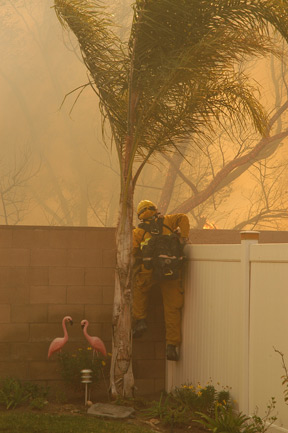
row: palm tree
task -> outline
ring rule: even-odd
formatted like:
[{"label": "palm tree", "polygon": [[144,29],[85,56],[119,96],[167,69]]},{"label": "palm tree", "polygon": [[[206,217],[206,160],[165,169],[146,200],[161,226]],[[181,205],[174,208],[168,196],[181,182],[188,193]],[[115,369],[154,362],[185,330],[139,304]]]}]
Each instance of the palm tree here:
[{"label": "palm tree", "polygon": [[218,124],[230,121],[243,123],[248,117],[260,133],[265,133],[266,116],[255,95],[255,89],[248,83],[248,79],[237,66],[246,56],[263,56],[276,50],[272,32],[276,30],[288,41],[288,0],[136,0],[133,6],[134,11],[129,42],[122,42],[116,35],[111,18],[99,0],[54,0],[56,13],[61,23],[71,29],[78,39],[84,62],[90,72],[90,83],[99,99],[99,103],[104,122],[108,121],[113,143],[117,150],[121,176],[121,186],[117,232],[117,259],[113,318],[112,357],[110,380],[111,394],[130,397],[133,393],[134,381],[131,362],[132,346],[131,334],[132,238],[133,192],[140,173],[147,161],[153,156],[177,148],[177,143],[189,139],[189,146],[201,146],[201,141]]}]

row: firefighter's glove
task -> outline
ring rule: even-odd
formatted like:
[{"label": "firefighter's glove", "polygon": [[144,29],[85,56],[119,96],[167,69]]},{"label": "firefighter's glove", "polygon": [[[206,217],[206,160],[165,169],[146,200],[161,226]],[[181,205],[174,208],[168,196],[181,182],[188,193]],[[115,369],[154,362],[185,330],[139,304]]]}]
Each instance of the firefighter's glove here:
[{"label": "firefighter's glove", "polygon": [[189,242],[189,238],[187,237],[180,237],[180,242],[183,246],[184,245]]}]

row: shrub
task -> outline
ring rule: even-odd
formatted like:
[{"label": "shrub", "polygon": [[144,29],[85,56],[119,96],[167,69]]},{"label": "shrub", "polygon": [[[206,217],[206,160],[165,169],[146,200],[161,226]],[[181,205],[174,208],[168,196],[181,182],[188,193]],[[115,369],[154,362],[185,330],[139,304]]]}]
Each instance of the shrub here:
[{"label": "shrub", "polygon": [[101,376],[105,377],[105,374],[108,368],[107,363],[107,359],[102,357],[102,355],[98,355],[93,356],[92,348],[90,346],[86,349],[79,348],[75,353],[60,352],[58,355],[58,360],[60,367],[60,371],[63,379],[66,383],[70,385],[76,390],[82,388],[81,377],[81,370],[86,369],[92,370],[91,376],[92,383],[97,385],[99,383]]},{"label": "shrub", "polygon": [[45,398],[41,397],[37,397],[32,400],[31,401],[29,405],[32,409],[40,410],[44,408],[48,403],[48,402]]},{"label": "shrub", "polygon": [[23,384],[20,380],[13,378],[6,378],[0,382],[0,404],[4,405],[7,410],[16,408],[17,406],[24,405],[30,403],[35,399],[41,398],[45,401],[49,390],[46,388],[30,382],[23,382]]},{"label": "shrub", "polygon": [[213,385],[209,384],[205,387],[202,387],[199,383],[196,388],[192,385],[184,385],[180,388],[176,388],[173,395],[176,400],[180,405],[187,406],[191,411],[200,410],[204,410],[208,412],[213,409],[215,404],[218,400],[217,395],[217,391]]},{"label": "shrub", "polygon": [[251,417],[249,417],[241,413],[235,412],[232,407],[227,407],[220,404],[215,406],[214,415],[213,417],[203,413],[198,413],[201,419],[195,421],[202,425],[206,429],[215,433],[265,433],[270,427],[273,422],[276,421],[276,416],[271,415],[275,407],[276,402],[273,397],[267,407],[266,415],[262,418],[255,414]]},{"label": "shrub", "polygon": [[172,393],[166,394],[162,393],[159,402],[154,401],[149,409],[144,410],[147,416],[159,418],[164,424],[169,424],[186,425],[192,422],[197,411],[202,411],[207,414],[211,414],[217,406],[221,405],[227,407],[227,408],[231,406],[231,400],[229,390],[225,389],[218,392],[215,388],[213,384],[209,382],[204,388],[199,383],[196,387],[190,384],[181,386],[180,388],[176,388]]},{"label": "shrub", "polygon": [[250,418],[240,413],[235,413],[231,407],[227,409],[225,406],[220,405],[215,407],[215,412],[213,417],[199,412],[201,419],[197,421],[206,429],[215,433],[222,433],[226,432],[233,433],[257,433],[258,431],[253,423],[250,423]]}]

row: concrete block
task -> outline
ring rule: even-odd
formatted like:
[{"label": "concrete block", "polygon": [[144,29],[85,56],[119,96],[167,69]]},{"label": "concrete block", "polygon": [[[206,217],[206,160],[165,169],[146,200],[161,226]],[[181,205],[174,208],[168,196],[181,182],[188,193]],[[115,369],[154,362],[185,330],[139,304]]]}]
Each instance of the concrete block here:
[{"label": "concrete block", "polygon": [[112,306],[107,305],[87,304],[85,306],[85,318],[90,321],[92,322],[103,323],[111,323],[112,319]]},{"label": "concrete block", "polygon": [[145,341],[143,343],[142,339],[134,339],[133,342],[133,359],[150,359],[150,360],[155,358],[155,346],[153,342]]},{"label": "concrete block", "polygon": [[0,304],[0,323],[10,323],[11,315],[11,308],[10,304]]},{"label": "concrete block", "polygon": [[112,337],[112,321],[109,323],[104,323],[102,327],[102,337],[103,341],[111,341]]},{"label": "concrete block", "polygon": [[8,272],[9,268],[7,267],[0,267],[0,288],[3,287],[7,287],[8,285],[9,280],[8,277]]},{"label": "concrete block", "polygon": [[19,288],[11,287],[13,288],[5,287],[0,288],[0,303],[4,304],[13,303],[17,305],[21,304],[25,304],[29,303],[29,287],[23,287]]},{"label": "concrete block", "polygon": [[11,248],[12,246],[12,239],[14,227],[13,228],[11,227],[8,228],[7,226],[3,227],[4,226],[0,227],[0,248]]},{"label": "concrete block", "polygon": [[66,304],[66,286],[32,286],[30,289],[30,304],[44,304],[46,303],[51,304]]},{"label": "concrete block", "polygon": [[[37,323],[29,325],[30,331],[29,342],[34,342],[32,343],[39,342],[46,342],[50,344],[54,338],[61,337],[64,335],[62,327],[61,320],[58,324],[50,323]],[[67,329],[69,337],[73,335],[73,326],[68,325]],[[49,347],[47,346],[47,352]]]},{"label": "concrete block", "polygon": [[30,251],[29,249],[19,248],[0,248],[0,260],[1,266],[16,266],[14,267],[23,266],[29,266],[30,262]]},{"label": "concrete block", "polygon": [[74,286],[84,285],[84,277],[85,273],[84,268],[76,267],[61,267],[49,267],[49,284],[52,285],[76,285]]},{"label": "concrete block", "polygon": [[115,277],[115,272],[114,268],[86,268],[85,271],[85,285],[91,286],[92,285],[107,285],[109,286],[114,285]]},{"label": "concrete block", "polygon": [[28,341],[29,337],[29,325],[27,324],[16,324],[12,323],[14,324],[0,324],[0,341],[5,342],[21,342]]},{"label": "concrete block", "polygon": [[133,365],[133,370],[135,374],[135,376],[139,379],[154,379],[165,378],[165,369],[163,369],[163,360],[149,360],[137,359],[139,360],[134,360]]},{"label": "concrete block", "polygon": [[10,343],[11,349],[11,361],[46,361],[48,352],[49,344],[48,342],[28,342],[24,343]]},{"label": "concrete block", "polygon": [[74,267],[72,266],[79,267],[98,267],[102,266],[102,259],[101,250],[97,249],[93,249],[91,248],[89,249],[69,249],[67,253],[67,266]]},{"label": "concrete block", "polygon": [[8,279],[7,283],[7,287],[23,287],[28,286],[29,282],[29,277],[28,279],[29,271],[29,267],[9,267],[7,270],[7,279]]},{"label": "concrete block", "polygon": [[155,358],[158,359],[165,359],[166,357],[166,343],[162,341],[158,342],[156,342],[154,343],[155,347]]},{"label": "concrete block", "polygon": [[86,248],[85,239],[85,232],[87,228],[80,227],[76,228],[68,227],[63,228],[57,228],[55,231],[55,228],[51,228],[50,233],[49,246],[52,248]]},{"label": "concrete block", "polygon": [[12,235],[12,246],[13,248],[17,248],[22,247],[30,249],[31,248],[32,240],[32,235],[33,231],[24,228],[21,230],[17,229],[13,230]]},{"label": "concrete block", "polygon": [[29,363],[27,362],[21,362],[17,361],[15,362],[7,361],[9,362],[3,361],[1,362],[0,363],[0,379],[10,378],[22,380],[29,380]]},{"label": "concrete block", "polygon": [[94,228],[85,232],[85,243],[87,247],[92,247],[102,249],[107,248],[108,245],[109,247],[110,248],[115,248],[115,242],[116,244],[115,235],[116,231],[115,229],[107,228]]},{"label": "concrete block", "polygon": [[61,380],[60,368],[59,367],[58,362],[53,362],[53,361],[52,357],[50,361],[50,358],[48,361],[44,362],[30,362],[30,380]]},{"label": "concrete block", "polygon": [[[90,321],[89,320],[89,325],[87,329],[88,334],[92,336],[96,336],[100,338],[104,341],[103,332],[103,326],[101,323],[97,323]],[[83,332],[81,328],[81,338],[82,342],[86,340],[84,336],[83,337]],[[88,320],[87,317],[84,317],[84,318]],[[79,324],[79,330],[80,328],[80,322]]]},{"label": "concrete block", "polygon": [[32,228],[33,232],[33,241],[32,248],[45,248],[49,246],[50,235],[51,229],[50,227],[34,227]]},{"label": "concrete block", "polygon": [[115,268],[116,264],[116,249],[103,249],[102,252],[102,266],[105,267],[111,267]]},{"label": "concrete block", "polygon": [[75,343],[78,346],[83,343],[83,344],[86,343],[86,340],[83,335],[83,331],[80,324],[81,321],[83,319],[83,315],[81,319],[81,320],[75,320],[74,319],[72,315],[73,321],[73,326],[72,326],[68,328],[67,326],[67,329],[69,333],[69,348],[67,345],[67,351],[70,348],[71,344]]},{"label": "concrete block", "polygon": [[138,379],[136,376],[135,379],[135,388],[136,386],[135,393],[136,397],[139,396],[151,395],[154,394],[155,390],[155,386],[154,379]]},{"label": "concrete block", "polygon": [[28,304],[24,305],[16,305],[12,304],[11,309],[11,322],[16,323],[26,323],[43,322],[47,322],[48,313],[48,309],[47,304],[43,304],[31,305]]},{"label": "concrete block", "polygon": [[71,286],[67,288],[67,303],[72,304],[102,304],[102,293],[103,291],[101,287],[93,286],[86,286],[82,287],[76,286]]},{"label": "concrete block", "polygon": [[49,268],[45,266],[41,267],[31,267],[29,268],[28,277],[29,284],[33,286],[40,286],[45,285],[46,287],[49,283]]},{"label": "concrete block", "polygon": [[13,230],[12,245],[15,248],[19,248],[23,247],[31,249],[32,248],[40,248],[47,247],[49,239],[49,229],[39,229],[32,227],[23,227],[20,229],[15,228],[15,230]]},{"label": "concrete block", "polygon": [[67,260],[67,250],[65,249],[34,249],[32,250],[31,251],[31,266],[66,266]]},{"label": "concrete block", "polygon": [[165,339],[165,328],[163,323],[163,326],[150,325],[148,321],[148,329],[146,333],[142,336],[143,341],[164,341]]},{"label": "concrete block", "polygon": [[[80,323],[84,316],[84,305],[79,303],[78,305],[67,303],[68,304],[60,305],[49,305],[48,308],[48,322],[51,323],[60,323],[64,317],[68,315],[72,317],[73,321],[73,328],[75,324],[75,326],[80,327]],[[68,326],[67,330],[70,327]]]},{"label": "concrete block", "polygon": [[114,301],[114,286],[104,286],[102,287],[103,297],[103,304],[113,305]]},{"label": "concrete block", "polygon": [[0,288],[3,287],[9,288],[16,287],[21,287],[28,286],[29,284],[29,277],[28,279],[29,272],[29,268],[27,267],[11,267],[7,266],[9,267],[0,267]]},{"label": "concrete block", "polygon": [[1,342],[0,345],[0,361],[4,361],[11,360],[11,346],[10,342],[4,342],[6,343]]}]

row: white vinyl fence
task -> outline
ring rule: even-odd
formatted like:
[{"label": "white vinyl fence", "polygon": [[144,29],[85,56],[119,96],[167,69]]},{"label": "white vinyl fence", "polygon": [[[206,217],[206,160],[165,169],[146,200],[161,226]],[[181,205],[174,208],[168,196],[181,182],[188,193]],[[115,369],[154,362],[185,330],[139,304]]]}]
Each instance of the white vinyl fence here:
[{"label": "white vinyl fence", "polygon": [[263,416],[272,397],[276,398],[276,409],[277,421],[271,430],[288,432],[288,407],[284,402],[282,381],[281,377],[284,373],[280,356],[275,352],[274,348],[283,352],[288,366],[288,244],[258,244],[258,232],[244,232],[241,236],[241,244],[229,245],[190,245],[185,248],[188,258],[185,287],[185,305],[183,311],[183,342],[181,347],[180,360],[176,362],[167,362],[167,391],[185,384],[205,386],[211,379],[216,388],[230,386],[232,398],[236,400],[239,410],[252,416],[256,409],[259,415]]}]

